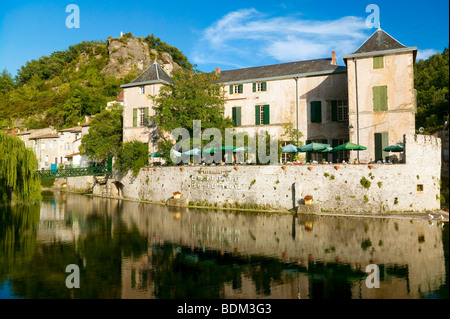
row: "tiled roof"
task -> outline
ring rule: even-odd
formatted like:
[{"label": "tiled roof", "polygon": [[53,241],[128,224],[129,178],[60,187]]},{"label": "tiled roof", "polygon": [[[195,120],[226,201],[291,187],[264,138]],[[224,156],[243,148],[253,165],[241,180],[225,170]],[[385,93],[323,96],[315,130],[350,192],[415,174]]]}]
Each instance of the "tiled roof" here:
[{"label": "tiled roof", "polygon": [[396,49],[406,48],[406,47],[388,34],[382,29],[379,29],[371,35],[353,54],[360,53],[373,52],[378,51],[382,51]]},{"label": "tiled roof", "polygon": [[244,82],[250,80],[256,80],[276,78],[286,78],[298,75],[300,76],[305,75],[324,74],[346,72],[346,67],[331,64],[332,60],[331,58],[325,58],[323,59],[318,59],[285,63],[261,66],[238,69],[221,71],[221,74],[219,82],[223,83]]},{"label": "tiled roof", "polygon": [[117,97],[115,101],[118,102],[124,102],[124,91],[122,90]]},{"label": "tiled roof", "polygon": [[78,153],[75,153],[65,156],[65,158],[70,158],[75,156],[80,155],[80,152],[76,152]]},{"label": "tiled roof", "polygon": [[151,66],[144,71],[134,80],[131,83],[127,84],[121,85],[121,87],[128,87],[143,84],[148,82],[153,83],[172,83],[173,81],[171,78],[158,63],[153,63]]},{"label": "tiled roof", "polygon": [[351,57],[372,55],[372,53],[383,52],[383,53],[394,52],[412,51],[416,52],[418,47],[408,47],[402,44],[395,39],[382,29],[378,29],[354,52],[350,54],[342,56],[345,62],[347,58]]},{"label": "tiled roof", "polygon": [[80,132],[82,131],[82,127],[81,126],[77,126],[77,127],[68,128],[66,129],[58,130],[58,132]]},{"label": "tiled roof", "polygon": [[43,135],[36,136],[34,137],[29,138],[31,139],[37,139],[52,138],[59,138],[59,135],[57,134],[45,134]]}]

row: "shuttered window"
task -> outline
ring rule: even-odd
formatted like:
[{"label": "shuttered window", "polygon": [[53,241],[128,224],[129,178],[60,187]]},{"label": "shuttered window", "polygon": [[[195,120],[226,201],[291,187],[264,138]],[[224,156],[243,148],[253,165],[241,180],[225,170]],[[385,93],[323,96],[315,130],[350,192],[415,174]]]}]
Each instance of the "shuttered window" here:
[{"label": "shuttered window", "polygon": [[387,91],[387,86],[374,86],[373,89],[373,110],[376,112],[382,111],[386,111],[388,110]]},{"label": "shuttered window", "polygon": [[376,69],[383,68],[384,66],[383,56],[374,56],[373,59],[373,68]]},{"label": "shuttered window", "polygon": [[332,121],[337,121],[338,119],[338,113],[337,102],[336,100],[332,100],[331,103],[331,115],[332,115],[331,117]]},{"label": "shuttered window", "polygon": [[230,85],[229,88],[229,93],[232,94],[239,94],[243,93],[243,84],[239,84],[241,85]]},{"label": "shuttered window", "polygon": [[266,91],[267,91],[267,83],[265,82],[260,82],[258,83],[253,83],[253,92]]},{"label": "shuttered window", "polygon": [[235,126],[241,126],[241,107],[233,107],[232,110],[232,119]]},{"label": "shuttered window", "polygon": [[312,101],[311,104],[311,122],[316,123],[321,123],[322,116],[321,115],[321,101]]},{"label": "shuttered window", "polygon": [[255,125],[261,125],[270,124],[270,106],[268,105],[256,105],[255,108]]},{"label": "shuttered window", "polygon": [[260,117],[260,107],[261,106],[257,105],[255,107],[255,125],[259,125],[261,124]]},{"label": "shuttered window", "polygon": [[381,160],[385,160],[389,155],[389,152],[384,151],[384,148],[388,147],[388,133],[374,133],[375,147],[375,161]]},{"label": "shuttered window", "polygon": [[133,110],[133,127],[137,127],[137,110],[139,109],[135,108]]}]

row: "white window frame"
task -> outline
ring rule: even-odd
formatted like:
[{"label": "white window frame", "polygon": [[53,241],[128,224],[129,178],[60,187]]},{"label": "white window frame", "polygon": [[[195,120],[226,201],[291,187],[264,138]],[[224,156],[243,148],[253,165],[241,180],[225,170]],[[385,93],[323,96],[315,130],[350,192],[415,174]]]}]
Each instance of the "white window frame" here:
[{"label": "white window frame", "polygon": [[143,127],[141,126],[146,126],[144,125],[145,123],[145,108],[138,108],[138,126]]},{"label": "white window frame", "polygon": [[42,143],[41,141],[41,150],[45,150],[45,146],[46,147],[44,140]]},{"label": "white window frame", "polygon": [[338,121],[348,121],[348,101],[346,100],[338,100],[337,103],[337,113]]},{"label": "white window frame", "polygon": [[139,89],[139,93],[140,95],[145,94],[145,86],[140,86]]},{"label": "white window frame", "polygon": [[260,125],[265,125],[264,116],[264,105],[261,105],[260,108]]},{"label": "white window frame", "polygon": [[262,90],[262,82],[258,82],[260,83],[256,83],[256,90],[257,92],[261,92]]},{"label": "white window frame", "polygon": [[[288,162],[290,158],[290,153],[285,152],[281,152],[281,162],[284,163]],[[283,143],[282,141],[282,147],[286,146],[287,144],[288,146],[288,141],[284,141]]]}]

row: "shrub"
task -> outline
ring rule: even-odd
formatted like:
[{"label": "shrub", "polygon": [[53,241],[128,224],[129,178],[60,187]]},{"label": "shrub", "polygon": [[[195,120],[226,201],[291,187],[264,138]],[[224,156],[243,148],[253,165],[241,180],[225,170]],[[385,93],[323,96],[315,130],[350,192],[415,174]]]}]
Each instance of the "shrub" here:
[{"label": "shrub", "polygon": [[145,166],[148,162],[148,146],[142,142],[136,141],[131,142],[127,142],[123,144],[122,148],[120,148],[117,155],[117,159],[115,163],[115,167],[122,173],[133,170],[133,175],[137,176],[141,168]]}]

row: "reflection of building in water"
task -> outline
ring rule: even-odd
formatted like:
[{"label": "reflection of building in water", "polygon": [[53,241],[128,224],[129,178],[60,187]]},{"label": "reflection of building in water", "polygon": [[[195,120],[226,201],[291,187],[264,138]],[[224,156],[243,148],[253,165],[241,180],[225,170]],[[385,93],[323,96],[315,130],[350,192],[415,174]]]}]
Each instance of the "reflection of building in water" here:
[{"label": "reflection of building in water", "polygon": [[[161,206],[154,206],[125,201],[120,204],[123,221],[130,226],[136,224],[141,232],[160,242],[180,243],[184,246],[228,252],[237,252],[241,255],[259,255],[270,256],[281,259],[287,263],[297,263],[305,266],[305,271],[299,278],[308,277],[307,284],[300,285],[307,287],[308,294],[301,296],[325,294],[328,285],[334,285],[333,290],[342,285],[340,278],[324,281],[322,276],[328,276],[332,272],[348,271],[350,275],[356,276],[352,285],[345,288],[347,294],[354,298],[389,298],[393,295],[399,298],[417,298],[440,288],[445,283],[445,270],[442,239],[442,229],[436,225],[430,226],[426,220],[361,218],[317,216],[306,216],[295,219],[290,215],[279,215],[219,213],[193,210],[175,210]],[[377,289],[367,289],[365,283],[365,267],[371,263],[375,263],[380,266],[381,287]],[[236,293],[226,298],[236,298],[241,294]],[[332,269],[337,264],[345,265],[346,269],[339,267]],[[173,218],[176,213],[180,214],[180,218]],[[139,274],[137,263],[134,272]],[[242,291],[255,288],[243,287]],[[127,264],[128,269],[133,267]]]},{"label": "reflection of building in water", "polygon": [[41,243],[57,241],[68,242],[76,241],[79,237],[80,231],[79,223],[77,219],[73,219],[72,216],[66,216],[66,202],[60,202],[59,196],[56,200],[53,196],[48,200],[45,200],[41,202],[39,229],[37,237]]}]

